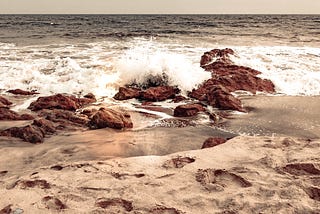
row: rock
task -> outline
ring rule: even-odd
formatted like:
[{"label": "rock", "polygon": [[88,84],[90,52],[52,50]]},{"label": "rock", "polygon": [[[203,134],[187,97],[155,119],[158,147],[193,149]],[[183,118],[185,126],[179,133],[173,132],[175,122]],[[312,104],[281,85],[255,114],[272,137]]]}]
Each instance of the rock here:
[{"label": "rock", "polygon": [[234,110],[242,112],[246,112],[245,111],[242,107],[242,105],[240,100],[236,98],[231,94],[225,88],[221,87],[214,87],[207,95],[207,100],[210,106],[224,110]]},{"label": "rock", "polygon": [[27,125],[29,126],[21,127],[14,127],[1,131],[0,132],[0,136],[4,136],[11,137],[19,138],[27,142],[33,143],[34,144],[43,143],[45,134],[45,131],[41,128],[37,126],[31,125]]},{"label": "rock", "polygon": [[[125,212],[126,211],[129,212],[133,210],[133,206],[131,201],[125,200],[121,198],[112,198],[108,199],[100,198],[96,201],[95,206],[96,206],[101,208],[110,210],[112,206],[113,207],[120,209],[118,210],[119,212],[117,213],[123,213],[123,208]],[[122,212],[120,212],[121,210]]]},{"label": "rock", "polygon": [[11,102],[5,98],[1,96],[0,97],[0,104],[4,104],[2,105],[7,106],[12,105],[12,102]]},{"label": "rock", "polygon": [[227,140],[223,138],[217,137],[211,137],[206,140],[205,141],[203,144],[201,149],[207,148],[214,147],[221,144],[225,143]]},{"label": "rock", "polygon": [[177,117],[188,117],[196,115],[197,113],[201,111],[205,111],[204,107],[202,105],[198,104],[184,104],[186,105],[181,105],[177,106],[174,110],[174,116]]},{"label": "rock", "polygon": [[48,133],[52,134],[56,132],[56,129],[54,123],[48,120],[41,118],[42,119],[34,120],[34,121],[32,125],[34,125],[41,128],[45,131],[46,135]]},{"label": "rock", "polygon": [[94,94],[90,93],[89,93],[85,95],[84,94],[84,98],[91,99],[92,100],[96,100],[96,98]]},{"label": "rock", "polygon": [[176,96],[171,100],[175,103],[181,102],[187,100],[187,98],[183,96],[179,95],[177,96]]},{"label": "rock", "polygon": [[8,90],[7,92],[12,94],[19,95],[32,95],[39,94],[38,92],[32,91],[27,91],[19,89],[15,89],[13,90]]},{"label": "rock", "polygon": [[234,55],[234,51],[233,50],[229,48],[224,48],[226,49],[214,49],[208,52],[205,52],[203,56],[201,58],[200,62],[200,66],[202,67],[212,62],[214,58],[218,58],[221,61],[227,60],[229,63],[229,55]]},{"label": "rock", "polygon": [[149,88],[141,93],[141,99],[154,102],[157,101],[162,101],[168,99],[174,98],[176,96],[174,95],[178,93],[181,91],[177,88],[172,86],[160,86],[156,87],[153,87]]},{"label": "rock", "polygon": [[108,127],[117,129],[128,128],[132,128],[133,126],[129,113],[117,111],[113,109],[109,109],[101,108],[90,118],[89,125],[89,127],[93,129],[99,129]]},{"label": "rock", "polygon": [[21,189],[33,188],[37,187],[43,189],[50,189],[51,187],[51,185],[45,180],[41,180],[35,179],[37,180],[23,180],[18,182],[18,186],[19,185]]},{"label": "rock", "polygon": [[12,208],[11,210],[12,204],[11,204],[9,205],[8,205],[2,209],[0,210],[0,214],[8,214],[12,213]]},{"label": "rock", "polygon": [[45,109],[40,111],[39,111],[38,115],[42,117],[45,117],[46,119],[64,126],[79,126],[84,127],[82,126],[87,126],[88,121],[89,121],[88,117],[82,114],[78,115],[74,112],[66,110],[59,109],[47,110],[49,109]]},{"label": "rock", "polygon": [[122,87],[121,88],[120,86],[119,91],[114,97],[114,99],[119,100],[125,100],[135,98],[139,98],[140,96],[141,90],[136,88]]},{"label": "rock", "polygon": [[56,94],[56,95],[49,96],[45,97],[39,97],[36,101],[32,102],[28,108],[32,110],[32,111],[36,111],[44,109],[61,109],[65,110],[74,111],[84,106],[85,105],[92,103],[96,101],[97,100],[90,95],[90,98],[87,97],[83,98],[76,98],[75,96],[71,95]]},{"label": "rock", "polygon": [[17,113],[7,108],[0,108],[0,120],[32,120],[35,118],[32,115],[28,114],[24,114],[20,115]]}]

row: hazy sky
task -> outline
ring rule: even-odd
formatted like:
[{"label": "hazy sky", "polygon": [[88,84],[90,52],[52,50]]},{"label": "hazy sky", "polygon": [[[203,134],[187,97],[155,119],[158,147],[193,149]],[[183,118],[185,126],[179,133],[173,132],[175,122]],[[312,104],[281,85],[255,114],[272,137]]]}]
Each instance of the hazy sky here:
[{"label": "hazy sky", "polygon": [[210,14],[233,13],[262,13],[266,14],[273,13],[279,13],[294,14],[298,13],[311,14],[320,14],[320,0],[0,0],[0,13],[59,13],[96,13],[107,14],[116,13],[120,14],[135,13],[189,13],[196,14],[201,13]]}]

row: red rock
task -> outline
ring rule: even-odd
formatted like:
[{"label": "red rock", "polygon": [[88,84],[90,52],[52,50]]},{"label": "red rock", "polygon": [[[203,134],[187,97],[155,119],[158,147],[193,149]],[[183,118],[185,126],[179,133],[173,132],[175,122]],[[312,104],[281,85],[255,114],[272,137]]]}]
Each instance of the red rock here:
[{"label": "red rock", "polygon": [[1,96],[0,97],[0,105],[1,103],[5,106],[13,105],[12,104],[12,102],[11,102],[5,98]]},{"label": "red rock", "polygon": [[13,210],[11,209],[12,205],[13,204],[10,204],[8,205],[2,209],[0,210],[0,214],[11,214]]},{"label": "red rock", "polygon": [[27,91],[19,89],[15,89],[13,90],[8,90],[7,92],[12,94],[19,95],[31,95],[40,94],[37,92],[31,91]]},{"label": "red rock", "polygon": [[221,87],[214,87],[207,95],[207,100],[210,106],[223,110],[234,110],[242,112],[246,111],[242,108],[242,106],[241,101],[235,97],[228,91],[225,88]]},{"label": "red rock", "polygon": [[198,112],[203,111],[205,110],[202,105],[198,104],[184,104],[186,105],[181,105],[177,106],[174,110],[174,116],[177,117],[188,117],[196,115]]},{"label": "red rock", "polygon": [[187,98],[183,96],[179,95],[177,96],[176,96],[171,100],[175,103],[181,102],[187,100]]},{"label": "red rock", "polygon": [[129,114],[125,112],[122,112],[111,109],[100,108],[90,119],[89,126],[93,129],[99,129],[108,127],[117,129],[128,128],[132,128],[133,126],[131,119]]},{"label": "red rock", "polygon": [[96,101],[96,99],[90,95],[90,98],[87,97],[83,98],[76,98],[75,96],[69,95],[58,94],[54,95],[45,97],[39,97],[36,101],[32,102],[28,108],[32,110],[33,111],[37,111],[43,109],[61,109],[65,110],[74,111],[79,108],[83,107],[83,106]]},{"label": "red rock", "polygon": [[224,48],[226,49],[214,49],[208,52],[205,52],[203,56],[201,58],[200,62],[200,66],[202,67],[210,63],[215,58],[217,58],[221,60],[219,61],[224,61],[231,62],[228,58],[229,55],[234,55],[234,51],[233,50],[229,48]]},{"label": "red rock", "polygon": [[45,131],[46,135],[48,133],[55,133],[56,131],[56,129],[54,123],[48,120],[41,118],[37,120],[34,120],[33,124],[31,124],[41,128]]},{"label": "red rock", "polygon": [[43,143],[45,131],[41,128],[33,125],[27,125],[29,126],[21,127],[13,127],[0,132],[0,136],[4,136],[11,137],[19,138],[27,142],[33,143],[34,144]]},{"label": "red rock", "polygon": [[149,101],[162,101],[168,99],[174,98],[176,94],[180,92],[176,87],[170,86],[159,86],[157,87],[153,87],[149,88],[141,93],[141,99]]},{"label": "red rock", "polygon": [[135,98],[139,98],[140,96],[141,90],[136,88],[122,87],[121,88],[120,86],[119,91],[114,97],[114,99],[119,100],[125,100]]},{"label": "red rock", "polygon": [[0,108],[0,120],[32,120],[35,118],[32,115],[26,114],[19,115],[19,114],[7,108]]},{"label": "red rock", "polygon": [[201,149],[213,147],[224,143],[226,142],[226,139],[218,137],[211,137],[206,140],[205,141],[203,144]]}]

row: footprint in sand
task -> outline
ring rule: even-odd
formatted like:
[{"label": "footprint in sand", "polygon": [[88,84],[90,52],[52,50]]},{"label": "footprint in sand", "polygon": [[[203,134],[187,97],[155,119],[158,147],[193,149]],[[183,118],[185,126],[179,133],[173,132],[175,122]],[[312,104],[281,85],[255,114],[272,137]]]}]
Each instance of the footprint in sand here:
[{"label": "footprint in sand", "polygon": [[175,208],[170,208],[163,206],[160,205],[156,206],[157,207],[151,209],[149,212],[149,213],[156,214],[183,214],[186,212],[183,212]]},{"label": "footprint in sand", "polygon": [[239,187],[243,188],[250,187],[253,185],[251,183],[242,177],[233,173],[228,172],[227,170],[217,169],[199,169],[197,173],[196,174],[196,181],[200,182],[206,189],[210,190],[223,191],[224,188],[231,187]]},{"label": "footprint in sand", "polygon": [[111,198],[109,199],[105,198],[101,198],[96,201],[95,206],[100,208],[107,209],[108,209],[108,212],[115,212],[122,213],[125,211],[129,212],[133,210],[133,206],[131,201],[129,201],[119,198]]},{"label": "footprint in sand", "polygon": [[173,158],[171,159],[166,161],[162,166],[165,168],[183,168],[185,165],[195,162],[195,159],[190,157],[183,157],[179,156],[175,158]]}]

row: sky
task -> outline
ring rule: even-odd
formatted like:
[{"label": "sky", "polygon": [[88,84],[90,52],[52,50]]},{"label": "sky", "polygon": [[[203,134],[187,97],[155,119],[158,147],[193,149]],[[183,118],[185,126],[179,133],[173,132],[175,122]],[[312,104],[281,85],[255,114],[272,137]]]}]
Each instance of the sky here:
[{"label": "sky", "polygon": [[0,14],[71,14],[320,14],[320,0],[0,0]]}]

